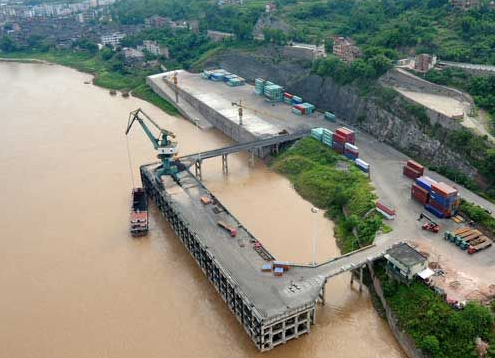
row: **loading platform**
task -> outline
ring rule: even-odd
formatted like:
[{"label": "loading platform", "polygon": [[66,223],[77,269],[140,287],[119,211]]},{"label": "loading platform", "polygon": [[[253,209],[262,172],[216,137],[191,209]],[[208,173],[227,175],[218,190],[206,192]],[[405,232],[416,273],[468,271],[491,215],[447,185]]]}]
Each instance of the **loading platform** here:
[{"label": "loading platform", "polygon": [[[258,241],[214,196],[189,170],[179,172],[180,186],[169,176],[156,177],[155,171],[159,164],[151,164],[140,167],[143,186],[189,252],[253,341],[256,347],[261,351],[266,351],[309,332],[316,319],[316,308],[318,300],[324,304],[324,292],[327,279],[340,273],[361,268],[362,278],[362,267],[384,254],[387,248],[374,246],[315,266],[293,265],[280,277],[275,276],[270,272],[261,272],[262,265],[274,259],[272,255],[261,255],[252,244]],[[234,238],[217,224],[220,219],[229,225],[236,228],[237,233]],[[205,196],[212,198],[213,204],[204,205],[200,199]]]}]

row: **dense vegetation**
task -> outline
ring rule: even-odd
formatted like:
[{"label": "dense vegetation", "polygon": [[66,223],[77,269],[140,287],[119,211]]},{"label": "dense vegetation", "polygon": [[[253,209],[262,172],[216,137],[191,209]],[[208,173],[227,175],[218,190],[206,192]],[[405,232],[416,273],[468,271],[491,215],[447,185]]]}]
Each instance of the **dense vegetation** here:
[{"label": "dense vegetation", "polygon": [[414,282],[409,286],[399,284],[389,279],[382,268],[378,267],[374,270],[380,279],[386,301],[398,318],[400,326],[413,338],[417,347],[429,354],[433,358],[460,358],[477,357],[474,340],[478,337],[492,344],[487,357],[495,357],[495,348],[494,321],[489,309],[472,302],[468,303],[462,311],[456,311],[446,304],[440,296],[421,283]]},{"label": "dense vegetation", "polygon": [[466,215],[472,220],[483,227],[485,231],[491,233],[492,237],[495,237],[495,218],[487,212],[482,208],[474,204],[472,204],[462,199],[460,206],[460,211]]},{"label": "dense vegetation", "polygon": [[[299,141],[292,147],[276,158],[271,164],[272,169],[288,177],[299,194],[314,205],[326,210],[326,215],[335,221],[335,233],[342,251],[347,252],[372,243],[376,233],[382,226],[381,216],[371,211],[374,207],[375,196],[368,178],[344,157],[337,154],[328,147],[311,138],[306,138]],[[343,213],[345,207],[347,218]],[[354,230],[358,237],[353,235]]]}]

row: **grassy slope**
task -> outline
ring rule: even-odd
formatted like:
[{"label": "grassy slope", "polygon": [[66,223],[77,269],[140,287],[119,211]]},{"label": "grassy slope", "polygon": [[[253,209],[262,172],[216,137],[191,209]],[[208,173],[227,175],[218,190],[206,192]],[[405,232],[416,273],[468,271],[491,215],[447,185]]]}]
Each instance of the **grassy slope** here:
[{"label": "grassy slope", "polygon": [[[272,169],[288,177],[299,194],[314,205],[326,210],[326,215],[335,221],[335,233],[341,250],[345,253],[369,244],[373,242],[375,234],[381,227],[381,217],[375,214],[369,215],[366,219],[362,219],[364,215],[374,207],[374,198],[373,189],[367,177],[342,156],[338,155],[328,147],[311,138],[306,138],[299,141],[292,147],[273,160],[270,165]],[[349,212],[346,219],[342,212],[342,206]],[[357,229],[358,239],[353,234],[353,228]]]},{"label": "grassy slope", "polygon": [[2,53],[2,57],[20,59],[38,59],[73,68],[83,72],[90,73],[95,76],[93,83],[98,86],[105,88],[124,91],[131,91],[134,96],[147,101],[155,105],[171,115],[175,115],[179,112],[168,102],[157,95],[145,84],[145,78],[149,73],[143,70],[137,70],[124,74],[110,70],[105,62],[97,55],[84,52],[62,51],[57,51],[53,50],[46,52],[34,52],[28,51],[24,52]]}]

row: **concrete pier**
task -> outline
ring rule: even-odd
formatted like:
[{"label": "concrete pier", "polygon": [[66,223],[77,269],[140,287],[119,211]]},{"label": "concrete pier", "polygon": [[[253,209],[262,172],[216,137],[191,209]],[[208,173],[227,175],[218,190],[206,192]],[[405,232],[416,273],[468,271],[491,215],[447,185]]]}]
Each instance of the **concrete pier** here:
[{"label": "concrete pier", "polygon": [[[179,173],[180,185],[167,175],[158,180],[155,173],[158,164],[141,166],[141,177],[144,188],[187,249],[260,351],[266,351],[309,332],[315,322],[317,301],[324,304],[325,286],[328,279],[344,272],[358,269],[382,256],[389,246],[371,246],[340,257],[330,259],[316,266],[289,264],[289,269],[280,276],[276,276],[271,272],[261,272],[262,265],[276,259],[265,249],[260,250],[254,244],[259,242],[215,197],[191,172],[185,170]],[[217,224],[220,220],[235,228],[237,232],[235,238]],[[212,200],[212,204],[204,205],[200,199],[205,196]]]}]

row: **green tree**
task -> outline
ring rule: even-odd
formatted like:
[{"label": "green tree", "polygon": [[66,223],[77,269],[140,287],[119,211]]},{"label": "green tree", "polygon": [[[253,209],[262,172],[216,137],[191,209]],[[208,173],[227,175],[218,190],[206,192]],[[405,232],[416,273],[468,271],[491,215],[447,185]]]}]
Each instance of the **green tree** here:
[{"label": "green tree", "polygon": [[440,350],[440,344],[436,336],[432,335],[427,335],[422,339],[421,343],[420,348],[424,350],[430,354],[435,357],[439,354]]},{"label": "green tree", "polygon": [[0,39],[0,50],[4,51],[5,52],[12,52],[16,50],[18,48],[17,47],[13,39],[10,37],[6,35],[5,35],[1,38]]}]

